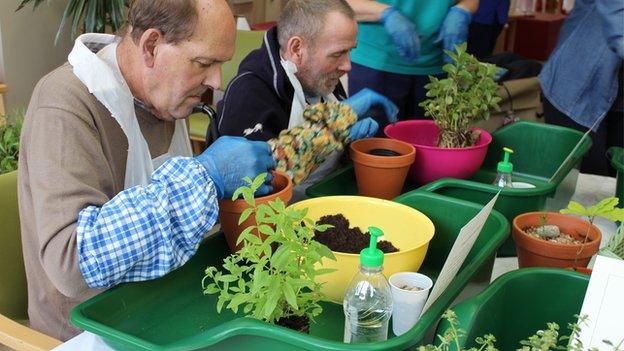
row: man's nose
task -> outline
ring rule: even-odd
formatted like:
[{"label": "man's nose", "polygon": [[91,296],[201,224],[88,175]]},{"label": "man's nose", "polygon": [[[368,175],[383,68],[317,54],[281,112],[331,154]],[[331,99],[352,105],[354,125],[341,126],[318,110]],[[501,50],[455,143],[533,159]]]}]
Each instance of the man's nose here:
[{"label": "man's nose", "polygon": [[350,56],[351,55],[347,54],[341,63],[339,67],[340,70],[345,72],[346,73],[350,72],[352,67],[351,64]]},{"label": "man's nose", "polygon": [[209,69],[206,73],[206,75],[202,83],[204,86],[208,86],[214,89],[219,89],[221,84],[221,65],[217,65],[214,69]]}]

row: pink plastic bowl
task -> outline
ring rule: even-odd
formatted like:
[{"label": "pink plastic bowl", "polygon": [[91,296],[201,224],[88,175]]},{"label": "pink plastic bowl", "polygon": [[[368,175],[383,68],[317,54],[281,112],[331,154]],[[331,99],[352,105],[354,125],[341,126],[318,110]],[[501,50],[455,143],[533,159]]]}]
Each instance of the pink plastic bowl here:
[{"label": "pink plastic bowl", "polygon": [[481,135],[476,145],[468,148],[451,148],[447,149],[436,147],[439,130],[434,121],[428,120],[408,120],[391,124],[385,127],[384,131],[387,137],[409,143],[417,149],[415,160],[410,169],[409,176],[419,185],[426,184],[444,177],[450,177],[464,179],[471,177],[481,166],[487,153],[488,146],[492,140],[491,135],[483,129],[473,128],[480,131]]}]

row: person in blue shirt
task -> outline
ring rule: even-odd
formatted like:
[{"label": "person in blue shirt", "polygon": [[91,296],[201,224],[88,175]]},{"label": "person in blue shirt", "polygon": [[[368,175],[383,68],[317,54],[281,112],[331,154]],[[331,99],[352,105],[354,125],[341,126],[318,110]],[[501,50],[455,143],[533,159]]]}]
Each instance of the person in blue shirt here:
[{"label": "person in blue shirt", "polygon": [[544,114],[547,122],[577,129],[584,132],[591,128],[593,145],[581,167],[581,172],[605,175],[613,173],[604,154],[609,146],[623,146],[624,121],[622,97],[622,64],[624,56],[624,0],[576,0],[574,8],[561,28],[557,45],[545,65],[539,77],[543,93]]},{"label": "person in blue shirt", "polygon": [[492,55],[496,42],[504,26],[507,22],[510,5],[510,0],[480,0],[478,9],[473,16],[469,28],[467,44],[468,42],[467,52],[473,55],[479,60]]},{"label": "person in blue shirt", "polygon": [[[443,73],[442,68],[445,62],[450,62],[450,58],[444,54],[443,50],[454,50],[454,46],[466,42],[471,19],[479,4],[479,0],[463,0],[459,1],[447,0],[347,0],[356,13],[356,19],[360,22],[356,48],[352,52],[352,70],[349,75],[349,91],[352,95],[365,88],[370,88],[387,97],[399,107],[399,119],[424,118],[423,110],[418,104],[425,99],[425,86],[429,81],[429,75],[439,76]],[[381,118],[377,120],[381,126],[388,123]]]},{"label": "person in blue shirt", "polygon": [[[80,332],[68,322],[71,308],[105,289],[121,283],[158,278],[181,266],[195,254],[203,238],[218,220],[219,200],[231,196],[247,176],[252,178],[276,167],[267,142],[227,136],[220,138],[199,156],[192,157],[185,119],[207,89],[219,88],[221,64],[234,54],[235,21],[225,0],[134,0],[129,10],[127,24],[119,36],[90,33],[78,37],[66,63],[41,79],[33,92],[21,137],[18,184],[22,245],[29,290],[29,316],[32,327],[63,341]],[[262,195],[271,191],[270,184],[263,184],[257,194]]]}]

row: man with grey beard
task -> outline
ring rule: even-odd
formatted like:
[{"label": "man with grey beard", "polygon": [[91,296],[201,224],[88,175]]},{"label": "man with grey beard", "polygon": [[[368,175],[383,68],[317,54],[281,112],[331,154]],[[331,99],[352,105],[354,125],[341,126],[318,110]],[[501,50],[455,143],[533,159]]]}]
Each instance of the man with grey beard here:
[{"label": "man with grey beard", "polygon": [[[303,125],[303,112],[306,106],[316,103],[341,101],[350,105],[358,116],[358,120],[349,132],[352,140],[374,136],[379,130],[377,122],[370,117],[372,113],[383,113],[391,121],[396,121],[397,107],[382,95],[366,89],[349,98],[339,79],[351,70],[350,52],[356,46],[357,24],[353,10],[344,0],[290,0],[284,8],[277,25],[265,34],[262,47],[252,52],[242,61],[237,75],[227,87],[224,98],[218,105],[217,122],[212,124],[206,140],[209,146],[215,136],[226,135],[243,136],[251,140],[265,141],[278,136],[280,131]],[[334,153],[300,186],[295,187],[293,201],[301,199],[306,188],[336,169],[339,164],[340,154]]]}]

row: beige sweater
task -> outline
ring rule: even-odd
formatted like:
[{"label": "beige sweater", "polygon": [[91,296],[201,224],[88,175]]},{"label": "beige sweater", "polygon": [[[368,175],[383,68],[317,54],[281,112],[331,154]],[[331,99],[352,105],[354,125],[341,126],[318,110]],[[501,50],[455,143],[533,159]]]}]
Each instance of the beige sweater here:
[{"label": "beige sweater", "polygon": [[[22,241],[29,293],[29,316],[32,327],[56,338],[66,340],[80,332],[69,324],[69,311],[77,304],[100,292],[87,287],[79,269],[76,242],[76,224],[79,212],[89,205],[101,206],[124,189],[125,169],[128,145],[127,139],[120,126],[72,72],[72,67],[67,63],[41,79],[34,89],[22,131],[19,165],[18,191]],[[141,130],[149,146],[152,158],[167,153],[175,127],[174,123],[160,120],[142,109],[135,109]]]}]

